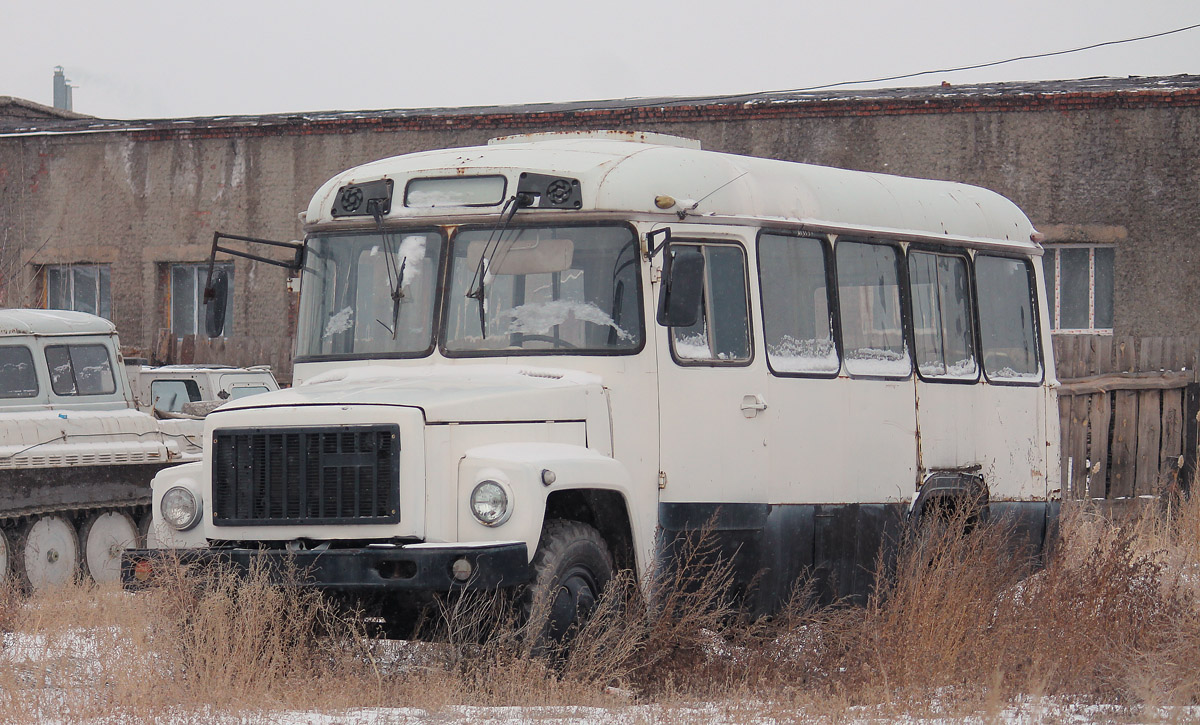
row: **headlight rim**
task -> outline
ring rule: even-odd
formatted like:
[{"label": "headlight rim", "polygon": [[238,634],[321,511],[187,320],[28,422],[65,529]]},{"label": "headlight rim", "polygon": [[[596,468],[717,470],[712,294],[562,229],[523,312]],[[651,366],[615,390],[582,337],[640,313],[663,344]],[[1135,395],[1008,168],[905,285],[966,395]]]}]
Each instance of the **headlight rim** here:
[{"label": "headlight rim", "polygon": [[[468,505],[474,518],[481,524],[490,528],[495,528],[505,523],[511,518],[514,507],[514,498],[510,487],[504,482],[495,478],[486,478],[477,482],[471,491],[468,501]],[[504,496],[505,505],[503,511],[495,520],[489,521],[484,519],[479,513],[475,505],[476,495],[484,485],[495,485]]]},{"label": "headlight rim", "polygon": [[[203,505],[201,497],[189,487],[182,485],[175,485],[168,489],[159,499],[159,510],[162,520],[170,527],[181,532],[190,530],[198,524],[203,514]],[[168,497],[177,490],[188,495],[192,501],[193,511],[190,519],[179,525],[166,515],[166,508],[165,503]]]}]

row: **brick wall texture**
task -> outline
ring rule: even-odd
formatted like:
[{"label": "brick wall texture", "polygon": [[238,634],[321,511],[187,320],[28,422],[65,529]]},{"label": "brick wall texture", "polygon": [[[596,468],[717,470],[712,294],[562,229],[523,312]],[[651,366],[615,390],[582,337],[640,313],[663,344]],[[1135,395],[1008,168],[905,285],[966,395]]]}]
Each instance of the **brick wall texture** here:
[{"label": "brick wall texture", "polygon": [[[480,144],[495,136],[534,131],[608,128],[661,132],[699,139],[706,149],[912,176],[963,181],[996,190],[1017,202],[1037,225],[1081,242],[1091,234],[1116,245],[1115,328],[1119,335],[1200,334],[1200,317],[1189,309],[1200,290],[1200,88],[1176,87],[1160,90],[900,98],[858,98],[742,103],[675,103],[665,106],[546,109],[538,107],[410,113],[396,112],[148,122],[109,122],[88,128],[45,129],[0,135],[0,304],[40,306],[39,265],[81,262],[112,263],[112,314],[126,345],[148,350],[167,323],[163,264],[206,259],[213,229],[284,241],[302,237],[297,215],[320,184],[340,170],[375,159],[419,150]],[[289,299],[282,270],[238,259],[234,316],[236,334],[264,338],[286,338]]]}]

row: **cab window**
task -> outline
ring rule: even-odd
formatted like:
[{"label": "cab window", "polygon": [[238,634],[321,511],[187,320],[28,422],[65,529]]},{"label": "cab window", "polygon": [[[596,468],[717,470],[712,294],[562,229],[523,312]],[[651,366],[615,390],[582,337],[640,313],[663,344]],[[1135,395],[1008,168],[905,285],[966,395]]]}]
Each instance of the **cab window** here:
[{"label": "cab window", "polygon": [[53,345],[45,348],[45,355],[50,374],[52,390],[57,396],[81,396],[111,394],[117,391],[108,349],[104,345],[94,344],[77,344],[75,345]]},{"label": "cab window", "polygon": [[34,397],[38,395],[39,389],[32,354],[28,347],[17,345],[0,346],[0,397],[7,398],[21,398]]},{"label": "cab window", "polygon": [[673,243],[672,247],[691,248],[703,254],[705,261],[705,275],[700,314],[695,324],[688,327],[672,327],[670,336],[672,352],[677,361],[683,363],[745,363],[751,358],[745,255],[740,246],[725,244],[703,244]]}]

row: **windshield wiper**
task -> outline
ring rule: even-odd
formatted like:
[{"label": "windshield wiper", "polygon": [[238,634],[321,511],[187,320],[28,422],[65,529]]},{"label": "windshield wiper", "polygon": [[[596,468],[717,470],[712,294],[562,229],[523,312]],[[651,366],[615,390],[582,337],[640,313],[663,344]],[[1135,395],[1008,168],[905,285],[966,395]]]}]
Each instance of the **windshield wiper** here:
[{"label": "windshield wiper", "polygon": [[[489,265],[488,260],[494,237],[497,250],[505,232],[520,205],[516,195],[507,200],[501,210],[502,223],[497,234],[495,228],[485,244],[476,267],[471,283],[465,296],[477,300],[482,337],[486,340],[486,301],[485,282]],[[507,220],[503,218],[507,210],[508,214]]]},{"label": "windshield wiper", "polygon": [[400,304],[404,297],[402,288],[403,278],[407,257],[402,258],[397,265],[392,248],[382,224],[382,212],[379,205],[380,200],[370,199],[367,206],[375,221],[377,230],[384,247],[390,298],[393,304],[392,311],[392,323],[390,327],[376,317],[376,321],[389,332],[393,340],[397,338]]}]

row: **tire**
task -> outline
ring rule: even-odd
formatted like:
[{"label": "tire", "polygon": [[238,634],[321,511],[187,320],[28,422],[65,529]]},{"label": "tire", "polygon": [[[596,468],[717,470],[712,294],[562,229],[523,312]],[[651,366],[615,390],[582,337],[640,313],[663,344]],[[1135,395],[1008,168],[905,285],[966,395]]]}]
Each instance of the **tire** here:
[{"label": "tire", "polygon": [[581,522],[554,519],[546,522],[532,565],[536,573],[536,580],[527,590],[523,603],[526,617],[546,617],[535,636],[539,645],[564,644],[583,626],[613,575],[613,560],[606,543],[597,530]]}]

